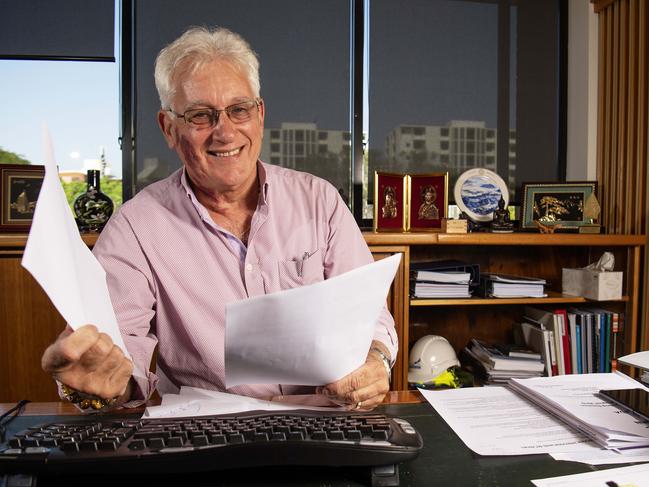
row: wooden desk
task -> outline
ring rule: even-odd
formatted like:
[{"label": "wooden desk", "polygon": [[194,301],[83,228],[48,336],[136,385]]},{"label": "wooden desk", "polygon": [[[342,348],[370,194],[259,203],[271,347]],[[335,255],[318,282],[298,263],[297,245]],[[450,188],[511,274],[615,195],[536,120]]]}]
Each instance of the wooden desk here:
[{"label": "wooden desk", "polygon": [[[22,415],[27,416],[59,416],[80,415],[79,410],[73,405],[67,402],[59,401],[61,402],[31,402],[27,404],[22,411]],[[423,398],[418,391],[390,391],[384,400],[384,404],[414,404],[423,402]],[[0,415],[16,405],[12,403],[0,403]],[[143,413],[145,406],[126,410],[120,410],[120,412],[139,414]],[[152,400],[147,405],[158,405],[160,400]]]},{"label": "wooden desk", "polygon": [[[401,486],[429,486],[433,485],[460,486],[496,485],[500,487],[532,485],[530,480],[610,468],[616,465],[596,467],[578,463],[554,461],[549,455],[506,456],[490,457],[479,456],[470,451],[446,423],[427,402],[423,402],[419,392],[392,392],[379,410],[388,414],[407,419],[420,433],[424,440],[424,449],[416,459],[400,465]],[[54,485],[85,485],[114,487],[122,483],[127,485],[186,486],[240,486],[244,485],[319,486],[367,486],[367,468],[281,467],[266,468],[251,468],[204,473],[142,477],[138,479],[103,475],[107,472],[99,472],[91,478],[78,476],[38,477],[39,487]],[[25,414],[35,416],[21,416],[9,424],[8,433],[13,434],[37,422],[56,421],[56,415],[78,414],[72,406],[62,403],[36,403],[27,405]],[[0,411],[5,411],[14,404],[0,404]],[[140,413],[141,409],[130,412]]]}]

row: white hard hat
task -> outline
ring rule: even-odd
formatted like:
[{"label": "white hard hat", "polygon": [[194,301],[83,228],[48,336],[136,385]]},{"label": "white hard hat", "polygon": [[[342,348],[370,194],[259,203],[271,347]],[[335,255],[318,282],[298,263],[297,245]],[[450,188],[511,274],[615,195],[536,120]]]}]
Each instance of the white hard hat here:
[{"label": "white hard hat", "polygon": [[426,383],[431,381],[444,372],[450,367],[460,365],[454,350],[448,341],[443,337],[435,335],[426,335],[418,340],[412,348],[409,357],[408,383]]}]

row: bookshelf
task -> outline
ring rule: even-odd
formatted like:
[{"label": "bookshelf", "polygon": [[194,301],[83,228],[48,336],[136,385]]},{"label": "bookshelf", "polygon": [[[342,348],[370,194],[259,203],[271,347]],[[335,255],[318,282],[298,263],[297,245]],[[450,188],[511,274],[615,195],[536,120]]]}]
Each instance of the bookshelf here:
[{"label": "bookshelf", "polygon": [[[437,334],[446,337],[458,353],[473,337],[489,342],[502,342],[511,340],[511,325],[522,317],[524,306],[529,305],[552,310],[575,306],[585,307],[598,306],[624,313],[625,319],[622,341],[624,354],[638,351],[640,344],[639,313],[642,254],[646,240],[644,235],[604,235],[517,233],[505,234],[477,233],[473,234],[413,233],[390,233],[366,232],[364,236],[374,254],[378,255],[393,246],[401,246],[408,263],[431,260],[454,259],[480,264],[480,271],[541,277],[548,281],[548,296],[544,298],[493,298],[423,299],[410,298],[407,279],[402,296],[405,304],[401,315],[395,317],[400,337],[400,352],[393,376],[399,375],[398,388],[407,389],[408,350],[422,335]],[[615,270],[624,270],[623,295],[621,299],[602,302],[561,294],[561,274],[564,267],[572,268],[583,267],[598,259],[604,251],[611,251],[616,258]]]}]

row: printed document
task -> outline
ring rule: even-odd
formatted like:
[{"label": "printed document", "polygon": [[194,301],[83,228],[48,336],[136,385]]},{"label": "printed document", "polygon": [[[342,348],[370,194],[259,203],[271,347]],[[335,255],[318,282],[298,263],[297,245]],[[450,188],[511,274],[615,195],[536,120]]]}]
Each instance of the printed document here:
[{"label": "printed document", "polygon": [[544,479],[531,480],[533,484],[538,487],[587,487],[600,486],[604,487],[609,486],[632,487],[649,487],[649,464],[636,465],[593,472],[583,473]]},{"label": "printed document", "polygon": [[519,455],[561,452],[584,452],[600,450],[595,444],[583,434],[576,432],[538,407],[504,387],[492,386],[436,391],[419,389],[423,396],[436,410],[466,445],[470,449],[479,455]]},{"label": "printed document", "polygon": [[161,406],[148,406],[143,416],[153,418],[164,418],[213,415],[220,414],[233,414],[250,411],[281,411],[303,409],[322,411],[347,410],[343,407],[332,407],[314,406],[296,403],[272,401],[265,400],[223,392],[207,390],[188,386],[182,386],[178,394],[166,394],[162,397]]},{"label": "printed document", "polygon": [[649,422],[641,420],[609,402],[598,395],[599,390],[608,389],[647,388],[626,375],[619,373],[600,373],[521,379],[513,379],[508,383],[511,388],[577,429],[583,432],[603,447],[614,449],[645,447],[649,446]]},{"label": "printed document", "polygon": [[307,385],[323,385],[336,381],[358,368],[364,363],[373,338],[376,323],[386,303],[386,298],[400,261],[400,253],[326,280],[310,285],[231,303],[226,306],[225,361],[226,388],[241,384],[258,384],[265,383]]}]

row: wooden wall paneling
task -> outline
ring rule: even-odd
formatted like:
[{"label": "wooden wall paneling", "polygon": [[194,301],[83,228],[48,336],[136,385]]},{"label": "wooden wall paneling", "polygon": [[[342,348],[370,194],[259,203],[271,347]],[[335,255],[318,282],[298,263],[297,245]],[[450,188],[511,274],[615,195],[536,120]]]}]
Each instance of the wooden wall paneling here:
[{"label": "wooden wall paneling", "polygon": [[41,356],[46,347],[53,342],[66,325],[40,286],[20,264],[22,255],[14,255],[3,253],[0,257],[0,329],[0,343],[4,352],[0,354],[0,402],[16,402],[22,399],[28,399],[34,401],[53,401],[58,399],[55,384],[49,375],[41,370]]},{"label": "wooden wall paneling", "polygon": [[409,319],[409,281],[408,270],[410,266],[408,246],[369,246],[375,260],[379,260],[388,257],[397,253],[401,253],[401,261],[388,297],[388,307],[394,319],[399,342],[399,350],[393,368],[391,390],[407,390],[407,373],[408,369],[407,354],[409,339],[408,323]]},{"label": "wooden wall paneling", "polygon": [[619,18],[620,22],[619,37],[619,87],[618,91],[619,103],[618,130],[616,138],[618,142],[618,155],[617,159],[618,171],[616,180],[617,186],[617,198],[619,211],[618,215],[620,220],[618,227],[620,233],[625,233],[630,220],[632,219],[632,213],[627,211],[628,202],[630,198],[626,197],[625,193],[628,188],[632,188],[628,184],[628,176],[630,169],[627,156],[628,148],[626,142],[628,130],[627,117],[627,106],[629,102],[629,91],[628,87],[629,77],[628,69],[629,61],[628,29],[622,28],[623,25],[628,25],[628,2],[621,2],[619,10]]}]

